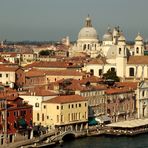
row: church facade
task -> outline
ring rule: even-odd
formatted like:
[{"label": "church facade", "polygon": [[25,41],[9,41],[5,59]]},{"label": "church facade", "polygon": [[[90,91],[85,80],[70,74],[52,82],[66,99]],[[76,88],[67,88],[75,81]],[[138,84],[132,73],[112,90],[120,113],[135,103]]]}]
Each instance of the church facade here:
[{"label": "church facade", "polygon": [[96,76],[100,76],[101,77],[103,73],[106,73],[109,69],[111,70],[115,70],[118,76],[123,80],[143,80],[148,79],[148,57],[144,55],[144,41],[142,36],[138,33],[137,37],[136,35],[134,46],[131,48],[128,47],[130,46],[126,43],[126,39],[119,27],[116,27],[111,30],[109,27],[107,31],[103,36],[103,40],[99,40],[98,35],[96,30],[92,25],[90,17],[88,16],[85,21],[85,25],[80,31],[78,35],[78,39],[76,43],[69,49],[69,54],[71,57],[76,56],[81,56],[81,54],[85,54],[91,58],[91,60],[85,65],[84,70],[91,73]]}]

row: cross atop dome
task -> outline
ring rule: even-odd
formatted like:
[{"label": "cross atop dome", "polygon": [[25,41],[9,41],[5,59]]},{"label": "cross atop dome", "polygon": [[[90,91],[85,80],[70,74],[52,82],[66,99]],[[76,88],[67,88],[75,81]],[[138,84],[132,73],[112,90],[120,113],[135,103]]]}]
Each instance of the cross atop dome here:
[{"label": "cross atop dome", "polygon": [[90,18],[89,13],[88,16],[85,21],[85,27],[92,27],[91,19]]}]

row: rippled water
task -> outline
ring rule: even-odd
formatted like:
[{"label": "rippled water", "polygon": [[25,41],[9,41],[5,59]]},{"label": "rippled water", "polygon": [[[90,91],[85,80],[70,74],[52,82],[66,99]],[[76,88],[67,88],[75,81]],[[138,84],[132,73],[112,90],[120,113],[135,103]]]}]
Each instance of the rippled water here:
[{"label": "rippled water", "polygon": [[59,145],[54,148],[62,148],[60,147],[67,148],[148,148],[148,134],[143,134],[141,135],[140,135],[132,137],[113,137],[105,136],[93,137],[89,137],[78,139],[76,139],[72,141],[64,142],[62,146]]}]

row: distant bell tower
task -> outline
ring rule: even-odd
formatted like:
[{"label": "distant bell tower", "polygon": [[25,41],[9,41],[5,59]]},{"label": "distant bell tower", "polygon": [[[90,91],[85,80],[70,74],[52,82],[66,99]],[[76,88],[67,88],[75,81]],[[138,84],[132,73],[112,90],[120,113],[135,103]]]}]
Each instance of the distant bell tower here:
[{"label": "distant bell tower", "polygon": [[127,51],[126,44],[126,40],[122,32],[121,35],[118,39],[117,51],[115,52],[117,52],[116,56],[117,54],[116,59],[117,72],[117,76],[118,76],[124,79],[126,70],[125,69],[127,62]]},{"label": "distant bell tower", "polygon": [[143,38],[140,34],[139,32],[137,36],[135,39],[134,52],[135,57],[136,56],[140,56],[144,55],[144,45]]}]

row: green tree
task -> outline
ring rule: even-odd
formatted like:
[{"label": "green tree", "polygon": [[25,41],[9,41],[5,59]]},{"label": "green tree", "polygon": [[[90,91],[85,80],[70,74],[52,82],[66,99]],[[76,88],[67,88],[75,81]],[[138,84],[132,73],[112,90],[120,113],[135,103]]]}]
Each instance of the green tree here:
[{"label": "green tree", "polygon": [[116,75],[116,71],[112,70],[109,69],[107,72],[108,73],[103,74],[103,78],[107,80],[108,79],[114,80],[115,82],[119,82],[120,80],[118,76]]},{"label": "green tree", "polygon": [[39,53],[39,55],[44,56],[50,56],[54,55],[54,51],[52,50],[41,50]]}]

